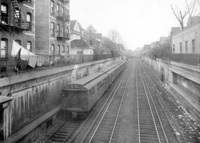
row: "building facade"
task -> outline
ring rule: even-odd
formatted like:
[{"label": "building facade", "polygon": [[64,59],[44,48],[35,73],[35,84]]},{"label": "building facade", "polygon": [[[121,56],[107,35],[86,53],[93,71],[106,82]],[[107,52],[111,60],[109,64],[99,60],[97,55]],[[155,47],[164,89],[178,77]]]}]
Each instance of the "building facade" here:
[{"label": "building facade", "polygon": [[35,2],[36,12],[35,11],[36,19],[36,48],[37,46],[36,51],[37,54],[48,55],[60,55],[60,54],[64,55],[68,55],[70,47],[70,11],[69,0],[39,0]]},{"label": "building facade", "polygon": [[172,35],[171,42],[172,49],[172,53],[190,53],[199,54],[200,52],[200,21],[199,21],[194,24],[187,27],[182,30],[179,31]]},{"label": "building facade", "polygon": [[35,52],[35,14],[34,16],[35,10],[35,0],[0,0],[1,13],[0,20],[0,37],[1,41],[0,46],[0,65],[2,69],[5,65],[5,62],[7,62],[12,58],[11,54],[13,41],[15,41],[22,46],[28,50],[32,52]]}]

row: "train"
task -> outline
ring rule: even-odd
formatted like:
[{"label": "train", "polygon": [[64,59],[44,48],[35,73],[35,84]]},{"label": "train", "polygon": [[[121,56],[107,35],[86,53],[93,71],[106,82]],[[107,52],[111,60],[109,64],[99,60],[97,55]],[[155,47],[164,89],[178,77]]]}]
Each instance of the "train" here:
[{"label": "train", "polygon": [[113,82],[118,76],[126,67],[126,60],[123,60],[118,63],[111,66],[107,68],[100,70],[99,71],[95,73],[82,78],[66,85],[62,90],[62,110],[67,111],[71,114],[73,118],[77,118],[79,117],[84,118],[88,116],[88,115],[92,110],[94,106]]}]

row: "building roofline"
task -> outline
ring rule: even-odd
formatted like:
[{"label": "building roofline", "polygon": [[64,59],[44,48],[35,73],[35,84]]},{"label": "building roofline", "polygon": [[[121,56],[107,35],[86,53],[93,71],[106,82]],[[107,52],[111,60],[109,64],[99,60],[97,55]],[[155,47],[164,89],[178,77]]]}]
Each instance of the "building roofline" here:
[{"label": "building roofline", "polygon": [[189,26],[184,28],[185,29],[182,29],[179,31],[171,35],[174,36],[190,28],[199,24],[200,24],[200,20],[197,21],[197,22],[192,25]]}]

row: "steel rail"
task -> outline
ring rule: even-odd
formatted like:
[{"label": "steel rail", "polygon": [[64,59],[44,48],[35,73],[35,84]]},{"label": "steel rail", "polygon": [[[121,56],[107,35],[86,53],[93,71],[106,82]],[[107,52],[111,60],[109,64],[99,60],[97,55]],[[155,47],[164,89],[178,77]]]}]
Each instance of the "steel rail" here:
[{"label": "steel rail", "polygon": [[90,126],[84,135],[79,143],[83,143],[91,130],[94,125],[103,111],[104,107],[105,109],[107,105],[108,106],[112,101],[112,100],[114,97],[117,91],[122,83],[122,82],[125,78],[126,74],[127,76],[128,69],[125,74],[123,76],[119,83],[116,87],[117,88],[113,88],[113,89],[109,96],[111,97],[105,101],[107,102],[104,103],[104,104],[96,117],[90,125]]},{"label": "steel rail", "polygon": [[113,138],[113,136],[117,122],[117,120],[118,120],[121,109],[122,104],[124,100],[125,94],[127,90],[127,84],[129,80],[129,78],[126,83],[124,93],[123,91],[123,96],[121,100],[119,108],[117,114],[114,125],[110,138],[109,143],[111,143]]},{"label": "steel rail", "polygon": [[[153,102],[153,106],[156,112],[156,115],[157,115],[159,122],[161,126],[166,142],[169,143],[168,138],[167,137],[162,122],[161,121],[160,115],[158,114],[158,110],[157,109],[154,101],[151,92],[150,92],[150,88],[148,84],[149,84],[146,78],[144,79],[144,77],[142,79],[143,79],[143,81],[146,81],[145,83],[146,83],[146,87],[149,93],[149,96],[150,96],[152,102]],[[145,79],[146,79],[146,80]],[[161,108],[162,108],[162,107]]]},{"label": "steel rail", "polygon": [[[200,132],[198,132],[191,122],[190,122],[183,112],[184,111],[181,111],[178,107],[178,110],[181,114],[182,112],[182,115],[187,122],[191,127],[193,131],[195,131],[197,135],[200,136]],[[173,96],[169,94],[165,88],[160,86],[160,84],[158,84],[169,97],[171,97]],[[186,143],[187,141],[188,143],[187,139],[183,136],[186,134],[182,134],[180,130],[179,131],[179,126],[176,124],[180,134],[182,135]],[[161,82],[156,75],[151,72],[151,76],[152,75],[158,80],[156,81],[162,84]],[[176,104],[177,108],[179,105],[173,100],[172,100],[175,106]],[[155,90],[155,91],[157,94],[158,95],[159,95],[158,90],[156,90],[154,86],[153,86]],[[152,83],[152,82],[150,79],[151,83]],[[162,102],[161,100],[160,102]],[[196,137],[198,138],[200,137]]]},{"label": "steel rail", "polygon": [[[95,110],[96,107],[98,107],[98,105],[102,102],[103,98],[100,98],[100,100],[95,107],[93,111],[92,109],[92,111],[89,115],[86,120],[83,121],[83,123],[80,123],[82,124],[78,127],[65,138],[62,142],[63,143],[67,142],[71,142],[71,139],[72,141],[81,129],[87,122],[92,115]],[[59,127],[53,134],[49,137],[48,138],[45,142],[45,143],[52,142],[50,141],[57,132],[59,132],[59,131],[63,126],[69,122],[70,121],[68,121],[64,123],[60,126]],[[117,88],[118,84],[114,85],[114,86],[111,92],[112,94],[113,90]],[[110,89],[110,88],[111,87],[107,88]],[[122,76],[121,78],[123,78]]]},{"label": "steel rail", "polygon": [[139,109],[140,111],[139,106],[139,101],[138,97],[139,93],[138,88],[138,83],[137,78],[138,74],[138,70],[136,70],[136,90],[137,104],[137,109],[138,113],[137,111],[138,115],[138,137],[139,143],[141,143],[140,136],[140,118],[139,120],[140,114],[140,113]]},{"label": "steel rail", "polygon": [[[158,101],[161,106],[162,109],[170,124],[173,130],[173,126],[170,121],[172,120],[174,124],[176,127],[176,128],[180,134],[183,140],[183,141],[187,143],[187,142],[184,136],[182,135],[178,125],[177,124],[172,117],[171,120],[169,118],[167,114],[167,113],[171,116],[172,116],[170,112],[165,110],[164,106],[163,108],[164,104],[165,103],[161,103],[162,101],[158,98],[159,94],[158,91],[154,85],[152,80],[148,80],[150,81],[152,85],[152,89],[153,89],[157,96]],[[179,142],[182,142],[179,137],[178,137],[176,133],[175,134]],[[152,71],[151,74],[153,74]]]},{"label": "steel rail", "polygon": [[[102,123],[102,121],[104,118],[108,110],[108,109],[110,106],[115,96],[114,95],[111,101],[110,101],[108,105],[103,114],[103,115],[100,120],[97,126],[90,139],[88,143],[91,143],[96,133],[99,128],[101,123]],[[118,88],[115,93],[116,95],[116,93],[118,90]],[[127,81],[126,83],[125,87],[127,85]],[[121,98],[123,98],[125,94],[123,94],[123,97]],[[120,104],[122,103],[121,101]],[[119,112],[119,109],[118,110]]]},{"label": "steel rail", "polygon": [[[167,119],[169,122],[172,129],[173,129],[174,131],[173,126],[171,122],[172,119],[172,121],[176,127],[179,133],[181,134],[181,132],[178,127],[178,126],[174,120],[173,118],[170,120],[167,114],[168,113],[171,117],[171,114],[162,107],[165,105],[163,105],[158,97],[157,98],[163,112],[167,118]],[[153,91],[154,91],[156,95],[160,95],[159,94],[155,86],[154,85],[153,81],[149,80],[151,82]],[[182,142],[179,137],[178,137],[176,133],[175,134],[179,142]],[[185,143],[186,141],[183,136],[182,137],[184,141]],[[151,74],[153,74],[152,71]]]},{"label": "steel rail", "polygon": [[140,76],[142,80],[142,85],[143,83],[144,89],[146,94],[145,95],[147,99],[147,100],[150,110],[153,121],[156,132],[158,139],[159,143],[161,143],[161,141],[158,131],[157,127],[158,128],[156,123],[155,120],[152,110],[151,106],[150,105],[149,100],[147,96],[148,92],[147,94],[147,91],[145,87],[145,84],[142,78],[141,72],[140,71]]}]

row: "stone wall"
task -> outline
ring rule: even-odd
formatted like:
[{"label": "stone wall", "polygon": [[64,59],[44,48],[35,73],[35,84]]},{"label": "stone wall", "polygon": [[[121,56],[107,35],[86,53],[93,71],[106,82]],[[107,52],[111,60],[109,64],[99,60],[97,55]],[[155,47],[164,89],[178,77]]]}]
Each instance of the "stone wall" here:
[{"label": "stone wall", "polygon": [[60,104],[61,96],[61,91],[64,86],[72,81],[76,80],[85,76],[93,73],[114,63],[120,59],[108,59],[106,60],[98,61],[89,63],[85,63],[77,65],[73,65],[65,67],[58,67],[46,70],[35,71],[18,75],[14,75],[10,77],[0,79],[0,86],[1,96],[8,96],[12,98],[12,101],[7,104],[6,108],[4,108],[4,121],[3,125],[4,131],[4,137],[6,138],[13,134],[31,122],[57,106]]}]

